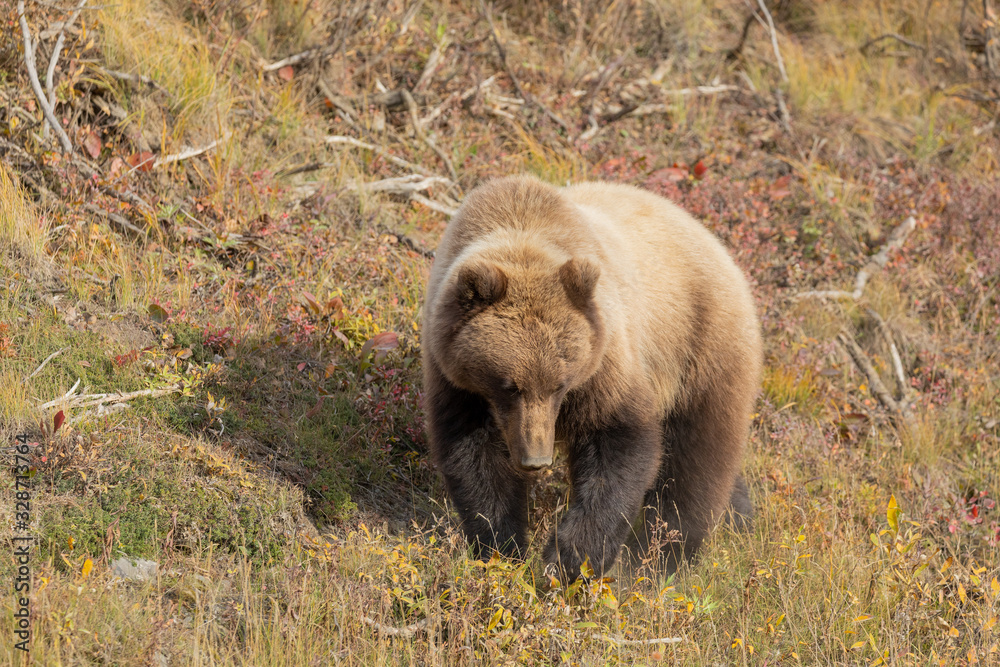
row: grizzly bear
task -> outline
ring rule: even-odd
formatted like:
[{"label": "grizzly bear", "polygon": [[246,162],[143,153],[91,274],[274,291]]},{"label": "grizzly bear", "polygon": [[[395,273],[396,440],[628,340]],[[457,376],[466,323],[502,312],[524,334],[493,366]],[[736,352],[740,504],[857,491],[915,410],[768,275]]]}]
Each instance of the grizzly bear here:
[{"label": "grizzly bear", "polygon": [[572,579],[586,560],[598,576],[612,567],[625,540],[642,550],[657,533],[671,535],[661,555],[668,572],[697,551],[715,523],[728,512],[746,516],[751,506],[740,472],[761,369],[761,334],[747,281],[719,241],[698,222],[669,200],[627,185],[588,182],[560,189],[523,175],[491,181],[471,191],[451,221],[436,252],[423,309],[424,399],[431,453],[477,557],[496,550],[513,558],[525,555],[529,474],[552,463],[556,442],[565,447],[571,486],[570,503],[543,553]]}]

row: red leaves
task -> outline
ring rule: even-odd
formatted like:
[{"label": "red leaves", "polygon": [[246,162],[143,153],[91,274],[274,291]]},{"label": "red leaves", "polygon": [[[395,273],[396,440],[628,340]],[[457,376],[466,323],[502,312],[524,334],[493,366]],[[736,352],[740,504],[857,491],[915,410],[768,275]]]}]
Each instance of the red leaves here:
[{"label": "red leaves", "polygon": [[791,194],[790,183],[792,178],[792,174],[787,174],[775,180],[768,188],[768,194],[773,201],[779,201]]},{"label": "red leaves", "polygon": [[151,170],[155,161],[155,157],[152,152],[144,151],[134,153],[126,158],[126,162],[135,170],[147,172]]},{"label": "red leaves", "polygon": [[277,73],[280,79],[287,82],[292,80],[294,76],[294,70],[292,66],[286,66],[279,69]]},{"label": "red leaves", "polygon": [[53,419],[53,433],[57,432],[63,424],[65,420],[65,415],[63,410],[58,411]]},{"label": "red leaves", "polygon": [[704,177],[708,170],[707,166],[705,165],[703,161],[699,160],[693,167],[692,172],[696,180],[700,180]]},{"label": "red leaves", "polygon": [[370,352],[375,351],[375,363],[380,362],[386,355],[388,351],[398,347],[398,335],[394,332],[382,332],[369,339],[363,346],[360,353],[360,359],[365,360]]},{"label": "red leaves", "polygon": [[80,143],[92,159],[97,159],[100,155],[102,147],[102,142],[99,136],[93,130],[86,130]]}]

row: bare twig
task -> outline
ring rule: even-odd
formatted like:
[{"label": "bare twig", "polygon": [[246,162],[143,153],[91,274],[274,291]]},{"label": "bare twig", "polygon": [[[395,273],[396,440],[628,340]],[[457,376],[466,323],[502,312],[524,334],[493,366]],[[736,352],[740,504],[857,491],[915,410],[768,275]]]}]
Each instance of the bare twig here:
[{"label": "bare twig", "polygon": [[426,176],[414,174],[415,175],[384,179],[368,183],[355,181],[347,185],[356,190],[362,190],[368,192],[384,192],[393,194],[408,195],[412,193],[426,190],[435,185],[451,186],[452,182],[445,178],[438,176]]},{"label": "bare twig", "polygon": [[887,241],[883,246],[859,271],[856,277],[854,292],[835,290],[813,291],[798,294],[793,297],[794,299],[809,298],[827,298],[860,300],[865,288],[872,275],[884,268],[888,261],[891,252],[901,247],[910,233],[916,228],[916,219],[911,215],[891,232]]},{"label": "bare twig", "polygon": [[450,105],[457,100],[463,103],[478,93],[488,88],[497,79],[495,74],[485,80],[461,92],[453,92],[440,104],[436,107],[426,116],[419,121],[422,128],[426,130],[427,127],[445,112]]},{"label": "bare twig", "polygon": [[157,157],[152,166],[155,168],[175,162],[186,160],[203,154],[213,149],[218,145],[220,140],[216,139],[208,144],[198,148],[189,149],[176,154]]},{"label": "bare twig", "polygon": [[144,231],[134,225],[122,216],[105,210],[93,204],[88,203],[83,205],[84,210],[105,218],[122,232],[129,232],[143,238],[146,235]]},{"label": "bare twig", "polygon": [[[46,78],[45,83],[50,107],[54,109],[55,105],[54,73],[64,42],[67,28],[73,25],[81,12],[84,6],[88,0],[81,0],[67,21],[64,21],[60,29],[49,63],[46,73]],[[47,136],[48,125],[43,128],[43,136]]]},{"label": "bare twig", "polygon": [[361,141],[352,137],[335,135],[325,137],[326,144],[345,144],[371,151],[377,153],[392,163],[423,175],[428,175],[431,173],[425,168],[391,154],[388,150],[379,146],[369,143]]},{"label": "bare twig", "polygon": [[25,5],[24,0],[18,0],[17,11],[25,50],[24,59],[32,89],[42,109],[44,117],[52,128],[58,138],[64,153],[73,153],[73,146],[68,136],[58,121],[41,85],[36,68],[34,54],[30,30],[24,15]]},{"label": "bare twig", "polygon": [[140,397],[156,397],[180,392],[179,387],[174,387],[162,389],[147,389],[126,393],[93,394],[75,395],[74,391],[80,382],[79,379],[72,389],[63,396],[39,406],[39,410],[46,410],[58,406],[63,406],[67,408],[74,408],[121,403]]},{"label": "bare twig", "polygon": [[145,85],[165,93],[169,96],[170,92],[165,88],[150,77],[143,75],[130,73],[102,68],[97,68],[98,72],[117,80],[128,81],[132,83]]},{"label": "bare twig", "polygon": [[410,91],[403,89],[401,91],[404,100],[409,111],[414,130],[417,136],[434,151],[446,166],[450,174],[453,181],[457,181],[458,177],[457,173],[449,157],[430,138],[424,130],[420,123],[416,103]]},{"label": "bare twig", "polygon": [[989,0],[982,0],[984,16],[983,24],[984,26],[984,53],[986,64],[986,69],[990,76],[997,77],[1000,73],[998,71],[1000,56],[1000,48],[997,44],[995,39],[993,27],[997,17],[993,11]]},{"label": "bare twig", "polygon": [[370,626],[380,634],[403,638],[411,638],[419,632],[426,630],[432,619],[429,617],[415,623],[402,627],[397,627],[384,624],[378,622],[367,616],[363,615],[359,617],[363,623]]},{"label": "bare twig", "polygon": [[889,39],[893,39],[909,47],[924,51],[926,48],[922,45],[907,39],[895,33],[887,33],[870,40],[860,47],[861,53],[866,53],[871,47],[880,42]]},{"label": "bare twig", "polygon": [[772,46],[783,82],[788,83],[788,78],[780,51],[777,39],[777,32],[771,15],[765,4],[764,0],[757,0],[757,3],[766,19],[771,38]]},{"label": "bare twig", "polygon": [[333,53],[338,47],[316,47],[292,55],[272,63],[265,63],[261,64],[261,70],[265,72],[270,72],[275,71],[287,66],[294,65],[313,60],[319,57],[324,57]]},{"label": "bare twig", "polygon": [[423,205],[435,211],[448,216],[454,216],[458,209],[432,200],[424,196],[414,192],[409,195],[410,199]]},{"label": "bare twig", "polygon": [[445,50],[450,46],[450,42],[446,36],[439,41],[430,55],[421,74],[417,82],[414,86],[414,91],[421,91],[429,83],[443,56]]},{"label": "bare twig", "polygon": [[883,318],[873,308],[866,308],[866,312],[876,323],[884,342],[889,350],[897,384],[898,394],[898,399],[901,403],[905,403],[907,397],[908,383],[899,352],[894,340],[891,330]]},{"label": "bare twig", "polygon": [[913,418],[906,405],[895,400],[872,365],[866,354],[847,332],[841,332],[836,338],[847,351],[860,371],[866,376],[871,392],[884,407],[896,418],[908,422]]},{"label": "bare twig", "polygon": [[321,76],[317,81],[317,86],[326,99],[334,106],[342,112],[347,115],[353,125],[354,117],[357,113],[348,100],[332,91]]},{"label": "bare twig", "polygon": [[[680,643],[684,641],[684,637],[665,637],[646,639],[640,639],[632,640],[614,637],[606,634],[595,633],[587,636],[600,640],[622,646],[659,645],[668,645]],[[566,635],[566,632],[559,629],[552,629],[548,631],[552,634]]]},{"label": "bare twig", "polygon": [[506,52],[500,40],[491,15],[483,0],[479,0],[480,8],[489,25],[492,40],[498,53],[499,58],[504,69],[514,86],[518,96],[541,110],[568,133],[570,132],[568,124],[546,106],[525,91],[510,66],[507,60]]},{"label": "bare twig", "polygon": [[70,349],[70,347],[65,347],[51,354],[29,375],[25,378],[25,382],[30,380],[43,370],[47,363],[57,356]]}]

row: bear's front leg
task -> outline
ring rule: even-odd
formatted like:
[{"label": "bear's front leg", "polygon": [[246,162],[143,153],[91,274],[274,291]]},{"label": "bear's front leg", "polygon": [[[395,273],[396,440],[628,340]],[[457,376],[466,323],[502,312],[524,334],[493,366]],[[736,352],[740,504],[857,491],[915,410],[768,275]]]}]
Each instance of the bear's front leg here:
[{"label": "bear's front leg", "polygon": [[509,557],[524,557],[527,520],[527,479],[513,464],[500,432],[494,424],[486,401],[481,397],[454,387],[433,368],[429,368],[425,376],[425,410],[432,454],[444,478],[448,493],[461,519],[463,529],[477,558],[488,558],[494,549]]},{"label": "bear's front leg", "polygon": [[569,463],[572,489],[570,507],[552,535],[544,553],[547,562],[555,563],[569,581],[576,578],[584,561],[588,561],[597,576],[601,576],[612,567],[634,519],[639,513],[644,495],[655,479],[662,454],[661,426],[656,420],[645,423],[621,423],[603,430],[580,435],[572,440],[569,450]]}]

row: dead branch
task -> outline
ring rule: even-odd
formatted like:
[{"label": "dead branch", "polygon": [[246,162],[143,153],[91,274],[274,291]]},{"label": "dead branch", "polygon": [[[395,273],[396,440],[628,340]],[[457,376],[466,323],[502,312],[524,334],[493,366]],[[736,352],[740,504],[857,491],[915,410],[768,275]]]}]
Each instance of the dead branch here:
[{"label": "dead branch", "polygon": [[867,41],[860,48],[861,53],[866,54],[871,47],[880,42],[889,39],[893,39],[905,45],[922,51],[926,50],[924,46],[922,45],[907,39],[895,33],[887,33]]},{"label": "dead branch", "polygon": [[765,17],[770,35],[772,46],[783,83],[788,83],[788,78],[780,51],[777,39],[777,32],[771,15],[765,4],[764,0],[757,0],[757,3]]},{"label": "dead branch", "polygon": [[378,622],[367,616],[363,615],[359,617],[363,623],[370,626],[380,634],[403,638],[411,638],[419,632],[426,630],[432,619],[429,617],[415,623],[402,627],[397,627],[384,624]]},{"label": "dead branch", "polygon": [[896,401],[885,386],[877,372],[872,365],[866,354],[850,335],[845,331],[838,334],[837,339],[846,350],[858,368],[867,378],[870,391],[883,406],[897,419],[901,419],[906,422],[911,421],[912,417],[906,405]]},{"label": "dead branch", "polygon": [[[589,637],[622,646],[657,645],[668,645],[680,643],[684,641],[684,637],[665,637],[646,639],[640,639],[632,640],[614,637],[604,634],[597,633],[588,635]],[[560,629],[550,629],[550,634],[566,635],[569,634]]]},{"label": "dead branch", "polygon": [[995,39],[993,27],[997,18],[990,4],[990,0],[983,0],[983,6],[984,18],[983,22],[984,28],[984,40],[985,44],[984,53],[987,71],[991,77],[997,77],[1000,72],[997,71],[1000,66],[1000,50]]},{"label": "dead branch", "polygon": [[24,0],[18,0],[17,7],[18,17],[21,29],[25,53],[24,59],[33,91],[43,111],[43,115],[55,133],[61,145],[63,153],[73,153],[73,145],[65,131],[56,118],[39,80],[35,62],[35,57],[30,30],[24,15],[25,7]]},{"label": "dead branch", "polygon": [[420,123],[416,103],[410,91],[402,88],[401,93],[409,112],[414,129],[415,134],[438,155],[447,168],[453,181],[458,181],[458,175],[451,161],[448,157],[426,133]]},{"label": "dead branch", "polygon": [[884,319],[873,309],[869,307],[866,312],[876,323],[884,342],[889,349],[898,389],[898,400],[904,404],[906,400],[908,387],[906,376],[898,349],[896,345],[891,331]]},{"label": "dead branch", "polygon": [[479,92],[488,88],[496,80],[496,75],[492,75],[487,79],[471,87],[460,93],[456,91],[452,93],[440,104],[436,107],[426,116],[419,121],[422,128],[426,130],[429,125],[444,113],[444,112],[451,104],[457,100],[464,103]]},{"label": "dead branch", "polygon": [[47,363],[57,356],[70,349],[70,347],[65,347],[51,354],[29,375],[23,380],[26,382],[30,380],[43,370]]},{"label": "dead branch", "polygon": [[153,168],[159,167],[168,164],[189,159],[203,154],[214,149],[218,145],[220,140],[216,139],[208,144],[198,148],[189,149],[180,153],[158,157],[153,163]]},{"label": "dead branch", "polygon": [[140,397],[156,397],[180,392],[180,387],[175,387],[160,389],[147,389],[126,393],[90,394],[76,395],[75,390],[80,383],[80,379],[65,395],[38,406],[40,410],[47,410],[59,406],[68,409],[122,403]]},{"label": "dead branch", "polygon": [[[81,12],[84,6],[88,0],[81,0],[67,21],[64,21],[60,29],[49,63],[46,73],[46,78],[45,83],[50,107],[54,109],[55,105],[54,73],[64,42],[67,28],[73,25]],[[43,136],[47,136],[48,125],[43,128]]]},{"label": "dead branch", "polygon": [[911,215],[892,231],[883,247],[860,269],[856,277],[854,291],[850,292],[839,290],[812,291],[801,293],[791,298],[795,300],[806,298],[827,298],[860,300],[867,283],[873,275],[883,269],[887,263],[891,252],[901,247],[910,233],[916,228],[916,219]]},{"label": "dead branch", "polygon": [[137,85],[139,84],[148,86],[166,94],[169,96],[170,92],[164,87],[150,77],[143,75],[130,73],[98,67],[98,72],[117,80],[127,81]]},{"label": "dead branch", "polygon": [[272,63],[261,63],[261,70],[265,72],[270,72],[275,71],[287,66],[295,65],[330,55],[340,46],[332,47],[326,46],[312,48],[292,55]]},{"label": "dead branch", "polygon": [[326,144],[345,144],[371,151],[380,155],[389,161],[397,165],[423,175],[430,175],[427,169],[406,160],[397,157],[392,154],[386,149],[376,145],[358,140],[352,137],[336,135],[330,135],[325,138]]},{"label": "dead branch", "polygon": [[438,42],[425,64],[425,66],[417,82],[414,86],[414,91],[421,91],[428,84],[441,61],[445,50],[450,46],[449,38],[445,37]]},{"label": "dead branch", "polygon": [[317,86],[320,91],[331,104],[348,116],[352,124],[357,113],[351,104],[349,100],[333,92],[323,78],[321,77],[317,79]]},{"label": "dead branch", "polygon": [[346,186],[356,190],[370,192],[383,192],[408,196],[415,192],[427,190],[435,185],[449,186],[453,184],[449,179],[438,176],[425,176],[417,174],[406,176],[389,178],[367,183],[355,180]]},{"label": "dead branch", "polygon": [[144,231],[134,225],[122,216],[105,210],[93,204],[88,203],[83,205],[84,210],[106,219],[121,232],[129,232],[139,237],[143,237],[146,235]]},{"label": "dead branch", "polygon": [[518,96],[529,104],[536,106],[568,133],[570,132],[568,124],[546,106],[535,98],[524,91],[518,79],[511,69],[507,60],[506,52],[501,42],[490,12],[487,9],[484,0],[478,0],[481,10],[489,25],[490,33],[502,65],[515,88]]},{"label": "dead branch", "polygon": [[728,61],[737,59],[741,54],[749,33],[750,28],[755,20],[755,15],[752,13],[747,16],[743,25],[740,38],[737,44],[731,49],[726,52],[726,60]]},{"label": "dead branch", "polygon": [[414,192],[409,195],[410,199],[423,205],[430,209],[448,216],[454,216],[458,209],[432,200],[424,196]]}]

